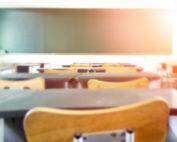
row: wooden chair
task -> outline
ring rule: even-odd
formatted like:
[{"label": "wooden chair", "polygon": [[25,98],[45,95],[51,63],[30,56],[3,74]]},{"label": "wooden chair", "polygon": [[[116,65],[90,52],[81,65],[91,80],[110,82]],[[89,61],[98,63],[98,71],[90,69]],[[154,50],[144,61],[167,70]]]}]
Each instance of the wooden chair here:
[{"label": "wooden chair", "polygon": [[73,68],[77,67],[75,68],[82,67],[92,67],[92,63],[73,63],[75,64],[71,64],[70,67],[75,67]]},{"label": "wooden chair", "polygon": [[65,69],[61,70],[51,69],[44,69],[44,73],[77,73],[79,71],[76,69]]},{"label": "wooden chair", "polygon": [[144,77],[143,76],[142,78],[135,80],[124,82],[111,82],[101,81],[93,79],[90,79],[88,82],[88,87],[89,89],[104,88],[148,88],[148,79]]},{"label": "wooden chair", "polygon": [[28,142],[72,142],[74,134],[79,132],[84,133],[88,133],[108,131],[124,129],[129,128],[133,128],[135,135],[135,142],[164,142],[166,134],[168,119],[169,110],[167,103],[163,99],[159,98],[155,98],[153,99],[138,103],[120,107],[97,110],[68,110],[45,108],[35,108],[29,111],[26,115],[24,121],[24,127],[27,139]]},{"label": "wooden chair", "polygon": [[105,63],[101,66],[106,68],[111,67],[124,67],[124,65],[120,63]]},{"label": "wooden chair", "polygon": [[17,80],[19,81],[15,80],[10,80],[0,79],[0,89],[10,88],[14,88],[18,89],[19,87],[19,89],[26,88],[37,90],[44,90],[45,88],[45,79],[41,77],[36,78],[27,80],[19,80],[21,81]]},{"label": "wooden chair", "polygon": [[105,72],[137,72],[137,68],[133,67],[135,68],[131,67],[133,68],[127,68],[123,67],[117,68],[107,67],[106,69],[105,67]]}]

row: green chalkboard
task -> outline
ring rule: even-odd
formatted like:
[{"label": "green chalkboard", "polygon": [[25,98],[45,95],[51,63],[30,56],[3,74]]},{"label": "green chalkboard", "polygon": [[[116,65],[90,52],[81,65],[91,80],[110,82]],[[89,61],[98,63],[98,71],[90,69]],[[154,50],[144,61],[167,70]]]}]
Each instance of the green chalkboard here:
[{"label": "green chalkboard", "polygon": [[170,54],[172,51],[172,38],[170,17],[168,10],[160,9],[0,9],[0,49],[6,50],[10,53],[79,53],[102,54]]}]

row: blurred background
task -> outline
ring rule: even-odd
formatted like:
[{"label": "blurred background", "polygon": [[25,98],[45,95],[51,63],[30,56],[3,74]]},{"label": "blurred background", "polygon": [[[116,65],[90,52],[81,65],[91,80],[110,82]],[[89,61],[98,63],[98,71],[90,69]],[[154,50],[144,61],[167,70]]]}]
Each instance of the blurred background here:
[{"label": "blurred background", "polygon": [[0,47],[1,51],[0,62],[23,62],[37,62],[51,62],[55,67],[55,64],[77,62],[131,62],[138,64],[148,65],[148,69],[152,66],[156,66],[156,63],[166,61],[172,61],[176,60],[177,48],[177,4],[176,0],[151,0],[147,1],[143,0],[110,0],[112,1],[105,0],[101,1],[97,0],[77,0],[73,1],[69,0],[63,1],[58,1],[54,0],[50,1],[33,0],[29,1],[15,0],[17,1],[7,0],[9,1],[0,0]]}]

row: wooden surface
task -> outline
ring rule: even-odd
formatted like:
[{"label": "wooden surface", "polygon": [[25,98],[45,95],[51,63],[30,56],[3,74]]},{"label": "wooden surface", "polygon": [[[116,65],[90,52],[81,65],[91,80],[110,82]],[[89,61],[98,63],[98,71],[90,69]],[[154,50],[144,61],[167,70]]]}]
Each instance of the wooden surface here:
[{"label": "wooden surface", "polygon": [[168,119],[169,110],[166,102],[160,98],[155,98],[150,100],[142,102],[135,104],[115,108],[98,110],[84,110],[80,111],[76,110],[67,110],[44,108],[35,108],[28,112],[25,118],[24,122],[24,126],[28,142],[72,142],[74,134],[79,132],[83,133],[87,133],[105,131],[109,131],[122,129],[133,128],[135,133],[135,142],[164,142],[166,134]]},{"label": "wooden surface", "polygon": [[7,87],[10,88],[24,88],[26,87],[30,89],[39,90],[44,90],[45,88],[45,79],[41,77],[36,78],[27,80],[20,81],[10,80],[0,79],[0,89],[3,89]]},{"label": "wooden surface", "polygon": [[61,70],[49,69],[44,69],[44,73],[77,73],[78,70],[76,69],[65,69]]},{"label": "wooden surface", "polygon": [[124,67],[124,64],[118,63],[105,63],[101,66],[103,67],[107,67],[105,68],[110,67]]},{"label": "wooden surface", "polygon": [[105,69],[107,73],[108,72],[137,72],[137,68],[115,68],[109,67]]},{"label": "wooden surface", "polygon": [[17,117],[22,116],[31,108],[40,106],[43,107],[64,108],[71,109],[84,109],[103,108],[116,107],[130,104],[135,103],[155,97],[160,96],[165,99],[168,103],[170,108],[170,113],[177,115],[177,91],[172,89],[116,89],[100,89],[96,90],[80,89],[49,89],[47,90],[38,91],[32,90],[4,90],[0,91],[0,117]]},{"label": "wooden surface", "polygon": [[143,77],[144,78],[142,78],[135,80],[124,82],[115,82],[117,83],[112,82],[108,82],[92,79],[91,78],[88,82],[88,87],[89,89],[104,88],[148,88],[149,84],[148,83],[148,79],[147,79]]},{"label": "wooden surface", "polygon": [[92,67],[92,63],[73,63],[75,64],[71,64],[70,67]]},{"label": "wooden surface", "polygon": [[[105,68],[99,67],[92,68],[88,67],[78,67],[76,68],[66,67],[63,69],[64,68],[51,68],[54,70],[58,70],[56,71],[61,70],[65,70],[65,69],[68,70],[77,69],[77,72],[80,73],[84,73],[91,72],[89,73],[98,72],[104,72],[105,74]],[[44,73],[44,69],[42,68],[41,68],[37,70],[41,72],[39,73]],[[139,67],[138,69],[140,69]]]}]

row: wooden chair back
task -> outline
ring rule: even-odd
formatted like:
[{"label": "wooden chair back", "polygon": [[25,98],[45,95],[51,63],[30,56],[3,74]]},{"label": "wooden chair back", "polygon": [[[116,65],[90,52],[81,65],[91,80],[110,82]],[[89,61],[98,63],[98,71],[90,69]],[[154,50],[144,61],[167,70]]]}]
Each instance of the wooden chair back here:
[{"label": "wooden chair back", "polygon": [[98,110],[68,110],[45,108],[35,108],[29,111],[25,117],[24,122],[24,127],[27,139],[28,142],[72,142],[74,134],[79,132],[84,133],[89,133],[105,131],[110,131],[124,129],[129,128],[133,128],[135,133],[135,142],[164,142],[166,134],[168,119],[169,110],[166,102],[160,98],[155,98],[153,99],[125,106],[115,108],[111,108]]},{"label": "wooden chair back", "polygon": [[45,88],[45,79],[43,77],[39,77],[37,78],[26,80],[10,80],[0,79],[0,91],[1,89],[10,88],[25,88],[37,90],[44,90]]},{"label": "wooden chair back", "polygon": [[65,69],[61,70],[51,69],[44,69],[44,73],[77,73],[79,71],[76,69]]},{"label": "wooden chair back", "polygon": [[124,67],[124,65],[120,63],[105,63],[101,66],[106,68],[113,67]]},{"label": "wooden chair back", "polygon": [[135,67],[127,68],[123,67],[119,68],[107,67],[106,69],[105,67],[105,72],[137,72],[137,68]]},{"label": "wooden chair back", "polygon": [[103,81],[92,79],[91,78],[88,82],[88,88],[90,89],[105,88],[148,88],[149,85],[148,80],[147,78],[143,77],[138,79],[125,82],[109,82]]},{"label": "wooden chair back", "polygon": [[92,63],[73,63],[75,64],[71,64],[70,67],[78,68],[79,67],[92,67]]}]

